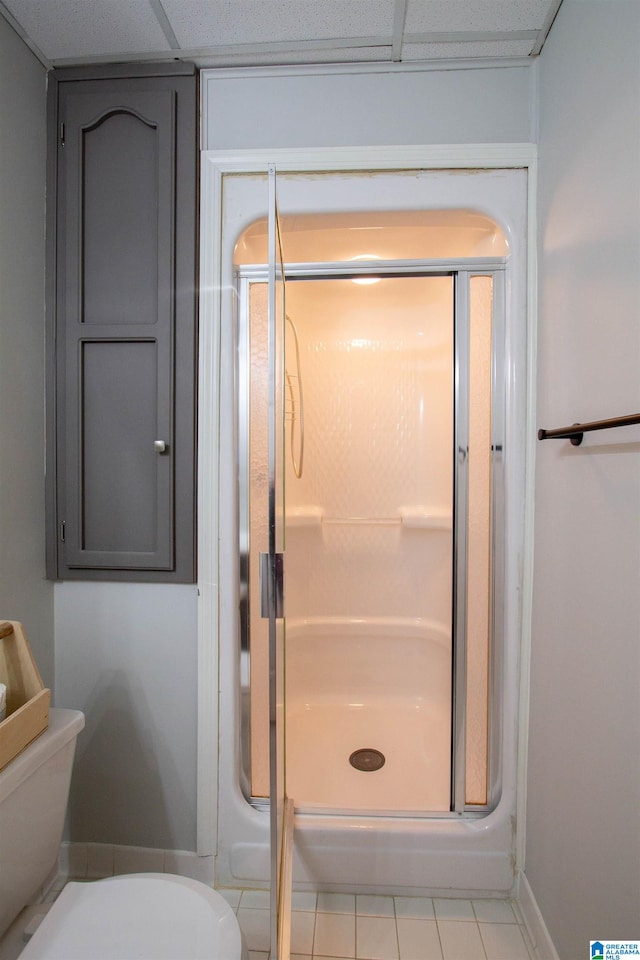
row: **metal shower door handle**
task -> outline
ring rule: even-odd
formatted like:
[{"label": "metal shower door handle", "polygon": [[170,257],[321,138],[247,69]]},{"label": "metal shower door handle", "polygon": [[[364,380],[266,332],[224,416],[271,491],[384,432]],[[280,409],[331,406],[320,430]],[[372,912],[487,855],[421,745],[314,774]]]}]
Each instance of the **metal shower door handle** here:
[{"label": "metal shower door handle", "polygon": [[282,619],[284,615],[284,554],[278,552],[272,556],[268,553],[260,553],[259,569],[260,573],[260,613],[262,618],[269,619],[272,615],[277,619]]}]

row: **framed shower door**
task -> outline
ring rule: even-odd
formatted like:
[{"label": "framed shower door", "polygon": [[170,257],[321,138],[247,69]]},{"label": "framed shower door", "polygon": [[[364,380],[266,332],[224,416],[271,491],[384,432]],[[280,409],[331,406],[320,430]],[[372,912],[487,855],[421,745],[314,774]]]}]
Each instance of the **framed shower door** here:
[{"label": "framed shower door", "polygon": [[[302,813],[317,811],[385,815],[443,816],[486,811],[496,803],[497,751],[489,743],[500,727],[490,695],[497,627],[493,623],[495,575],[501,565],[496,525],[501,495],[502,391],[495,386],[496,370],[501,368],[502,264],[456,263],[443,272],[440,264],[395,261],[368,267],[344,263],[287,265],[287,317],[294,317],[303,354],[309,428],[304,477],[298,475],[290,422],[277,418],[286,433],[283,472],[287,509],[288,598],[287,703],[287,785]],[[258,329],[264,321],[267,286],[265,269],[257,265],[239,270],[240,328],[249,340],[251,393],[259,398],[248,418],[254,422],[265,415],[258,384],[262,363]],[[251,797],[267,796],[258,761],[263,753],[264,715],[252,704]],[[373,748],[389,762],[379,776],[353,776],[347,761],[363,747]],[[388,744],[389,714],[401,685],[409,724],[401,740]],[[365,722],[373,689],[361,687],[366,675],[379,691],[371,722]],[[391,644],[396,653],[392,664],[376,661]],[[413,771],[404,789],[394,766]],[[249,455],[248,475],[260,474],[254,451]],[[259,668],[252,655],[252,688],[261,682]],[[385,717],[378,740],[375,733],[377,713]],[[346,765],[345,791],[339,771]],[[375,288],[358,284],[376,279]]]},{"label": "framed shower door", "polygon": [[267,482],[268,550],[260,556],[261,615],[268,620],[269,644],[269,776],[271,865],[270,888],[270,926],[271,960],[289,960],[293,806],[286,798],[285,697],[286,626],[284,600],[285,502],[284,441],[285,419],[285,281],[281,235],[277,202],[277,178],[275,165],[268,165],[268,281],[267,348],[268,384],[267,399]]}]

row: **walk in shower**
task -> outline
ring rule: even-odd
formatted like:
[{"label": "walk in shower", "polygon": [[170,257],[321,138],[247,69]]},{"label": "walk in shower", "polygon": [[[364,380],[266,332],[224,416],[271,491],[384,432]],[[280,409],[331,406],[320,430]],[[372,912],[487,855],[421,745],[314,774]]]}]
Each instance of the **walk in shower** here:
[{"label": "walk in shower", "polygon": [[[492,494],[499,484],[503,394],[492,381],[492,331],[500,322],[502,276],[507,248],[494,222],[474,213],[417,211],[404,213],[280,217],[280,236],[286,260],[282,439],[286,568],[286,678],[285,701],[286,788],[298,811],[426,815],[494,805],[489,789],[489,687],[492,669],[490,634],[495,562],[491,560]],[[240,434],[241,524],[244,558],[242,640],[248,675],[244,735],[247,794],[255,800],[268,796],[268,642],[260,592],[258,557],[267,547],[268,312],[265,255],[265,221],[250,226],[237,243],[236,261],[238,286]],[[343,260],[320,259],[339,249]]]},{"label": "walk in shower", "polygon": [[[278,293],[271,292],[264,173],[225,179],[220,276],[220,618],[221,712],[218,870],[224,882],[260,883],[268,879],[270,759],[275,748],[280,754],[279,786],[295,806],[294,880],[302,887],[404,892],[444,889],[508,892],[513,881],[517,678],[518,560],[513,550],[521,534],[523,452],[513,426],[523,407],[524,333],[526,175],[521,171],[397,172],[279,177]],[[282,671],[277,703],[270,701],[273,643],[265,613],[265,563],[274,522],[268,508],[276,509],[284,568],[284,601],[278,639]],[[269,457],[274,454],[278,493],[273,496]]]}]

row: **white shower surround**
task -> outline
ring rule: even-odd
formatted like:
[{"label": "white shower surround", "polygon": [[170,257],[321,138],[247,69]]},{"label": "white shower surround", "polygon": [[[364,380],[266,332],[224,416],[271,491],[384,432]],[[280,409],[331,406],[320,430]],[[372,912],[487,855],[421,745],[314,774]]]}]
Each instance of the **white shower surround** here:
[{"label": "white shower surround", "polygon": [[[381,891],[451,891],[506,895],[515,889],[522,852],[522,792],[516,788],[524,776],[527,703],[526,694],[528,657],[531,559],[531,501],[533,449],[534,289],[534,185],[535,147],[530,144],[444,146],[440,147],[364,148],[203,154],[200,382],[199,623],[199,733],[198,844],[200,854],[217,853],[217,874],[220,884],[264,884],[270,876],[267,813],[249,807],[239,789],[238,680],[234,641],[234,563],[230,551],[236,492],[219,476],[217,452],[232,450],[232,420],[219,403],[230,385],[225,380],[233,366],[232,345],[220,336],[221,298],[228,294],[230,250],[220,249],[222,178],[225,172],[265,171],[271,161],[282,171],[433,170],[431,195],[415,205],[439,208],[480,210],[500,223],[512,247],[507,296],[505,449],[509,451],[505,487],[506,505],[505,644],[503,668],[502,795],[496,810],[482,819],[431,819],[391,818],[375,821],[366,817],[297,817],[296,880],[311,887]],[[475,171],[462,177],[443,172],[455,170]]]}]

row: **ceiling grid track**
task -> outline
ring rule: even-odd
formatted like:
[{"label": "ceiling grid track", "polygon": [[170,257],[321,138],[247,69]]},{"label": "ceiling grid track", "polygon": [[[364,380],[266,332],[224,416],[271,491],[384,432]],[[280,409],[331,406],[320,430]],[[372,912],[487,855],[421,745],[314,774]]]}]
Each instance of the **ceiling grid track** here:
[{"label": "ceiling grid track", "polygon": [[40,49],[36,43],[31,39],[20,23],[0,0],[0,14],[7,22],[27,46],[42,65],[48,70],[52,68],[52,64]]},{"label": "ceiling grid track", "polygon": [[149,0],[150,6],[158,22],[171,49],[175,51],[180,51],[181,47],[179,42],[168,18],[163,6],[161,0]]},{"label": "ceiling grid track", "polygon": [[546,17],[543,25],[538,34],[537,39],[531,50],[531,56],[536,56],[540,53],[558,13],[563,0],[553,0]]},{"label": "ceiling grid track", "polygon": [[391,56],[393,62],[399,62],[402,58],[402,50],[408,0],[395,0],[394,9],[393,34]]}]

